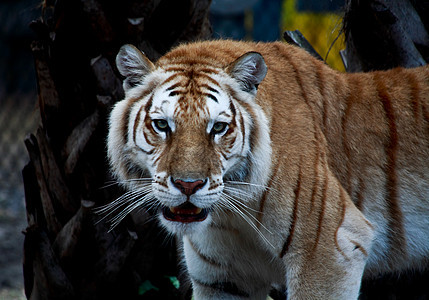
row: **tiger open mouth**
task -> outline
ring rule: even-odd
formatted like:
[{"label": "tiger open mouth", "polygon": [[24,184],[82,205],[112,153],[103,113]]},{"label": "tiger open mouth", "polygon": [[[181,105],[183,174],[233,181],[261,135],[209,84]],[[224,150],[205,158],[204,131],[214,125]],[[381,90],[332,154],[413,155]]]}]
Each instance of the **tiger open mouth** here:
[{"label": "tiger open mouth", "polygon": [[206,219],[208,215],[208,209],[204,209],[197,207],[189,202],[188,202],[176,207],[163,207],[162,211],[164,218],[170,221],[174,221],[183,223],[200,222]]}]

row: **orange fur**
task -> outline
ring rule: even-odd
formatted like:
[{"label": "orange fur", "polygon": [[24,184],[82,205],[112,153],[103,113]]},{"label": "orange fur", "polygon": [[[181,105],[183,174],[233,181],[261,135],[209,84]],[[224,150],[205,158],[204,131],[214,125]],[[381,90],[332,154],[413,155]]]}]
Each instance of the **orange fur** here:
[{"label": "orange fur", "polygon": [[[263,185],[262,189],[243,188],[243,200],[235,189],[229,192],[234,201],[241,200],[243,204],[234,204],[239,208],[248,207],[247,216],[263,237],[255,236],[254,230],[235,213],[235,207],[214,213],[208,227],[198,227],[190,233],[183,229],[185,258],[197,298],[221,297],[222,293],[260,299],[272,284],[286,284],[290,299],[342,298],[357,297],[362,273],[367,276],[381,272],[398,271],[420,266],[429,256],[428,226],[429,209],[429,68],[399,69],[361,74],[346,74],[335,71],[300,49],[283,43],[251,43],[227,41],[214,41],[182,45],[163,56],[154,66],[146,62],[147,73],[156,75],[141,78],[141,87],[129,88],[126,99],[112,113],[109,140],[109,155],[113,170],[121,180],[150,176],[161,186],[171,189],[170,178],[209,179],[208,193],[223,187],[222,178],[211,179],[212,174],[224,174],[224,161],[252,150],[270,163],[260,166],[249,158],[239,160],[231,167],[243,183]],[[175,93],[161,97],[177,97],[171,132],[164,135],[152,128],[149,110],[159,90],[168,88]],[[142,101],[131,135],[135,137],[141,132],[157,154],[153,171],[141,160],[150,159],[135,152],[123,152],[130,114],[138,101]],[[224,115],[233,115],[227,131],[221,135],[208,134],[209,119],[220,95],[220,89],[227,95],[231,106]],[[243,274],[232,262],[241,266],[247,261],[249,268],[267,266],[267,275]],[[244,56],[248,52],[260,52],[268,69],[265,78],[258,84],[265,67],[256,55]],[[229,276],[202,282],[201,273],[210,278],[225,271]],[[205,260],[214,270],[195,269],[194,265],[203,266]],[[242,69],[261,72],[249,77]],[[244,253],[240,259],[232,259],[238,253]],[[256,64],[251,68],[246,67],[249,61]],[[139,185],[133,183],[128,186],[135,189]],[[219,246],[227,253],[221,256]],[[269,134],[267,142],[260,142]],[[137,165],[138,172],[131,173]],[[261,149],[267,149],[266,157]]]}]

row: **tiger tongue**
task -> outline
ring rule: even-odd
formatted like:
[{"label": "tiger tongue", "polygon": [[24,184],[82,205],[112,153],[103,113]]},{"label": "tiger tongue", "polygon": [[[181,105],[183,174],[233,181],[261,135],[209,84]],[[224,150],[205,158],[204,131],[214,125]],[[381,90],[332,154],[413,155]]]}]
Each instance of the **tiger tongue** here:
[{"label": "tiger tongue", "polygon": [[163,207],[162,212],[163,216],[168,220],[178,222],[185,223],[200,222],[206,219],[208,215],[208,209],[199,208],[188,202],[177,207]]},{"label": "tiger tongue", "polygon": [[195,215],[201,213],[202,209],[197,207],[192,204],[188,202],[186,203],[181,205],[177,207],[170,207],[170,211],[174,214],[181,215]]}]

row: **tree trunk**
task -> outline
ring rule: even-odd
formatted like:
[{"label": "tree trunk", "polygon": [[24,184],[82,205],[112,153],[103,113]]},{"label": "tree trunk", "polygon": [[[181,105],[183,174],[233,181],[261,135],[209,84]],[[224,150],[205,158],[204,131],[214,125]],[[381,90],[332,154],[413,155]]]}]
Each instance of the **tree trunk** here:
[{"label": "tree trunk", "polygon": [[94,208],[112,201],[123,192],[116,184],[112,184],[105,156],[108,112],[113,104],[124,96],[120,79],[114,64],[115,56],[121,44],[132,43],[144,51],[154,61],[178,42],[209,38],[212,32],[207,18],[210,0],[128,0],[118,5],[115,1],[95,0],[68,1],[64,0],[50,1],[44,0],[42,18],[31,24],[38,37],[32,46],[37,73],[39,106],[42,122],[35,135],[28,136],[25,141],[31,159],[23,171],[26,200],[28,227],[25,233],[24,254],[24,280],[26,297],[33,299],[178,299],[180,294],[170,279],[178,276],[176,251],[174,240],[164,236],[149,213],[141,212],[130,217],[110,232],[108,222],[98,222],[102,217],[94,213]]},{"label": "tree trunk", "polygon": [[429,23],[429,6],[427,1],[403,0],[348,0],[343,22],[346,42],[346,48],[341,54],[347,72],[354,72],[378,70],[385,70],[400,66],[408,68],[424,65],[429,61],[429,37],[428,33]]}]

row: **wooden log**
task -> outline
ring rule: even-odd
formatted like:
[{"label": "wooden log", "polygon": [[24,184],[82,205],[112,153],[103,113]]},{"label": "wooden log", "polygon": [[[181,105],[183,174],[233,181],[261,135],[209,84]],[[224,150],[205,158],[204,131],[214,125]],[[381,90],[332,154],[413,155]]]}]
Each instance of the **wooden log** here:
[{"label": "wooden log", "polygon": [[116,238],[112,244],[106,250],[101,257],[97,262],[95,266],[96,270],[97,277],[105,283],[110,282],[114,283],[117,279],[120,274],[127,259],[138,237],[136,233],[131,231],[128,231],[124,233],[116,236]]},{"label": "wooden log", "polygon": [[283,37],[288,43],[302,48],[319,60],[323,61],[323,59],[312,46],[299,30],[294,30],[296,31],[285,31]]},{"label": "wooden log", "polygon": [[409,68],[424,65],[429,57],[424,57],[424,52],[428,56],[429,46],[429,36],[425,28],[419,15],[412,4],[409,0],[388,0],[366,1],[350,0],[346,9],[343,23],[346,40],[346,49],[341,54],[343,61],[348,72],[379,70],[389,69],[400,66]]},{"label": "wooden log", "polygon": [[[24,168],[22,172],[24,184],[25,197],[26,211],[28,226],[29,229],[38,225],[43,226],[44,217],[41,205],[40,192],[39,186],[37,182],[36,172],[32,161],[30,161]],[[27,298],[30,296],[34,285],[33,256],[33,249],[27,245],[28,241],[26,236],[24,240],[23,267],[24,290]],[[27,136],[26,140],[30,140],[32,138]]]},{"label": "wooden log", "polygon": [[178,41],[183,42],[195,40],[202,40],[206,39],[212,35],[212,29],[208,17],[211,0],[194,0],[190,1],[189,12],[191,17],[186,27],[178,38]]},{"label": "wooden log", "polygon": [[[59,113],[60,102],[55,83],[52,77],[48,62],[47,52],[44,45],[42,41],[34,41],[31,45],[31,49],[33,54],[36,72],[37,73],[38,95],[39,104],[41,119],[44,127],[50,129],[50,124],[48,121],[51,119],[56,120],[55,116]],[[37,26],[33,24],[33,27]]]},{"label": "wooden log", "polygon": [[66,176],[70,176],[74,172],[76,165],[77,165],[81,155],[95,131],[99,123],[99,113],[97,109],[93,114],[88,117],[75,127],[67,139],[64,147],[62,151],[62,155],[65,159],[64,170]]},{"label": "wooden log", "polygon": [[[40,157],[40,153],[38,145],[38,141],[34,135],[30,135],[30,137],[24,141],[31,160],[33,164],[37,181],[39,188],[44,217],[48,229],[51,234],[55,236],[61,229],[61,224],[57,219],[48,187],[43,169],[42,162]],[[39,218],[42,216],[38,216]]]},{"label": "wooden log", "polygon": [[43,172],[48,188],[50,194],[55,204],[56,202],[56,213],[63,220],[68,220],[71,216],[71,215],[77,211],[77,206],[72,196],[60,170],[45,131],[41,127],[37,131],[37,137]]},{"label": "wooden log", "polygon": [[103,9],[103,7],[99,1],[95,0],[81,0],[83,11],[87,18],[89,24],[95,37],[99,42],[104,43],[108,43],[112,42],[116,38],[115,33]]},{"label": "wooden log", "polygon": [[[36,211],[41,208],[37,205],[41,203],[39,192],[39,187],[37,183],[37,178],[35,174],[35,170],[32,162],[30,162],[23,168],[22,175],[24,184],[25,202],[27,221],[29,227],[34,226],[41,219],[37,216],[42,214]],[[31,138],[27,137],[26,140]],[[31,144],[30,147],[31,150]]]},{"label": "wooden log", "polygon": [[47,299],[52,300],[71,300],[76,299],[73,286],[60,266],[57,258],[53,251],[47,234],[36,226],[27,229],[26,233],[25,250],[33,252],[32,261],[34,276],[33,288],[29,297],[30,300],[43,300]]},{"label": "wooden log", "polygon": [[148,17],[145,23],[145,30],[139,44],[137,45],[140,50],[141,48],[151,60],[157,60],[162,54],[166,52],[172,47],[177,45],[182,42],[187,41],[200,40],[205,39],[211,36],[211,28],[208,21],[208,10],[211,0],[193,0],[185,1],[163,0],[158,2],[154,10]]},{"label": "wooden log", "polygon": [[90,222],[92,219],[92,208],[94,207],[95,203],[91,201],[83,200],[81,202],[81,206],[77,213],[73,216],[61,230],[56,237],[52,247],[60,261],[67,260],[72,260],[76,252],[76,248],[81,240],[81,234],[85,227],[92,226],[94,225]]},{"label": "wooden log", "polygon": [[124,98],[124,92],[122,86],[122,82],[116,76],[107,58],[100,55],[92,59],[90,64],[94,75],[96,80],[97,90],[97,95],[102,95],[111,96],[115,101],[120,100]]}]

